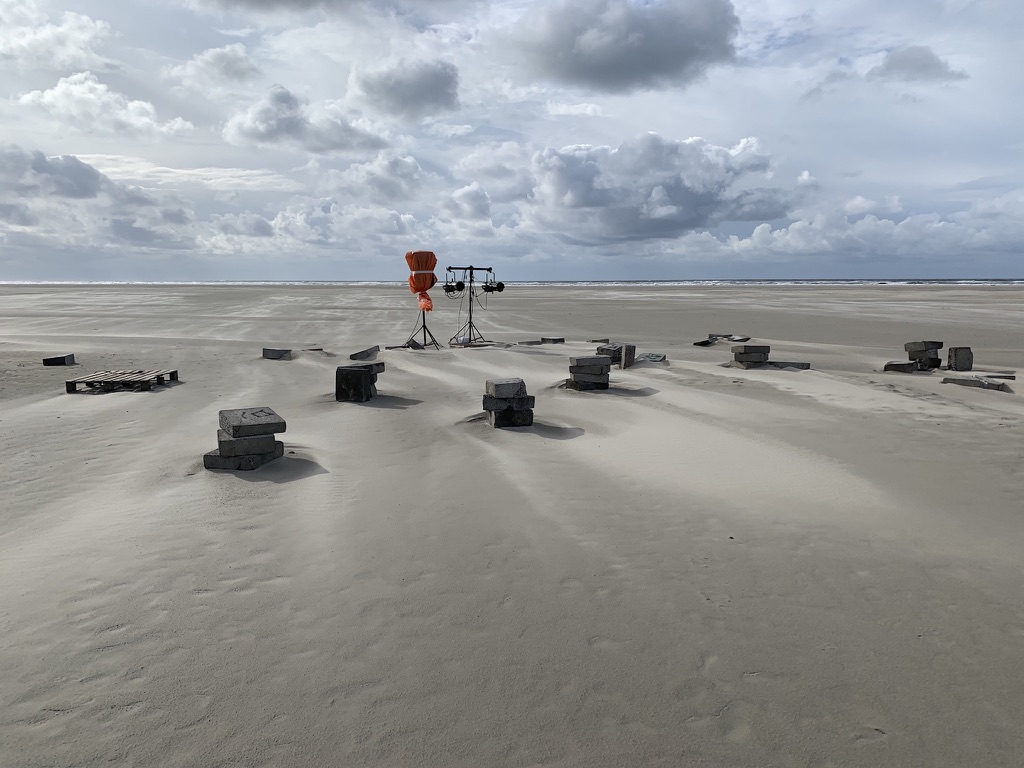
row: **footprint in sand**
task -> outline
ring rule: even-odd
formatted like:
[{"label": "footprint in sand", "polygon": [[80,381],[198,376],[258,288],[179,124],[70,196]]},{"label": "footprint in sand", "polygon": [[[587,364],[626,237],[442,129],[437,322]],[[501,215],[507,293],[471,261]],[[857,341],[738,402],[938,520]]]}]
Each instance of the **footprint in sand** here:
[{"label": "footprint in sand", "polygon": [[888,736],[887,732],[879,728],[868,726],[864,726],[853,733],[851,739],[855,745],[860,746],[880,742]]}]

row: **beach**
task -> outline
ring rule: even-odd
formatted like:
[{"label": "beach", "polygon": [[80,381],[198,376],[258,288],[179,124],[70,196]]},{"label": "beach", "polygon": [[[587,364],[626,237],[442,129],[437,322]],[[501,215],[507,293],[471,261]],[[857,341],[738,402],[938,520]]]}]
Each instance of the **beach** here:
[{"label": "beach", "polygon": [[[973,349],[976,371],[1024,371],[1024,286],[634,286],[518,286],[512,283],[473,314],[490,346],[448,348],[467,314],[437,286],[428,323],[442,350],[384,349],[405,343],[419,318],[415,296],[399,285],[1,285],[0,303],[0,766],[776,766],[1017,766],[1024,762],[1024,566],[1024,382],[1008,380],[1008,393],[942,384],[944,373],[883,373],[885,361],[905,359],[904,342],[928,339]],[[251,472],[208,472],[201,456],[216,447],[219,410],[268,405],[287,421],[284,457]],[[564,388],[569,356],[591,355],[604,337],[668,358],[613,370],[608,391],[578,392]],[[485,380],[521,376],[536,399],[534,426],[494,430],[481,415]],[[180,379],[149,391],[65,391],[65,380],[98,370],[176,368]],[[334,400],[334,369],[371,345],[381,346],[378,397],[362,404]],[[810,362],[810,370],[730,368],[730,342],[695,347],[709,333],[741,334],[770,347],[773,360]],[[76,366],[43,367],[42,357],[74,352]],[[262,360],[262,347],[291,348],[292,360]],[[563,336],[565,344],[518,343]]]}]

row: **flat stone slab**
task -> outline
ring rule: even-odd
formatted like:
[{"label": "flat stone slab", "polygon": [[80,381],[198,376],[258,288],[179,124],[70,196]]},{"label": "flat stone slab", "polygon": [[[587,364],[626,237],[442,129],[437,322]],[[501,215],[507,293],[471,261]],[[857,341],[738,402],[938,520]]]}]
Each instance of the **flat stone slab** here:
[{"label": "flat stone slab", "polygon": [[506,398],[496,397],[484,394],[482,400],[482,408],[486,411],[515,410],[525,410],[535,408],[535,396],[525,396]]},{"label": "flat stone slab", "polygon": [[566,388],[581,391],[608,390],[610,385],[609,382],[598,382],[578,381],[571,379],[567,379],[565,383]]},{"label": "flat stone slab", "polygon": [[224,410],[219,411],[219,427],[233,438],[282,433],[286,431],[286,422],[270,407],[263,406],[247,408]]},{"label": "flat stone slab", "polygon": [[510,398],[527,396],[527,389],[524,380],[520,378],[503,378],[499,379],[490,379],[486,381],[485,388],[485,393],[494,397],[501,398]]},{"label": "flat stone slab", "polygon": [[1001,391],[1010,391],[1008,386],[1004,381],[992,379],[984,377],[944,377],[941,383],[948,383],[970,387]]},{"label": "flat stone slab", "polygon": [[770,354],[771,347],[767,345],[757,345],[741,344],[730,347],[733,354]]},{"label": "flat stone slab", "polygon": [[262,348],[262,357],[265,359],[279,360],[280,359],[290,359],[292,350],[290,349],[268,348]]},{"label": "flat stone slab", "polygon": [[769,358],[769,353],[735,353],[734,359],[739,362],[768,362]]},{"label": "flat stone slab", "polygon": [[915,342],[908,342],[903,345],[906,352],[922,352],[943,349],[944,343],[940,341],[919,341]]},{"label": "flat stone slab", "polygon": [[369,348],[350,354],[348,359],[355,360],[368,360],[374,358],[380,351],[379,345],[376,345]]},{"label": "flat stone slab", "polygon": [[75,364],[75,358],[73,353],[68,354],[43,358],[42,363],[45,366],[63,366]]},{"label": "flat stone slab", "polygon": [[541,342],[546,344],[551,343],[565,343],[565,337],[541,337]]},{"label": "flat stone slab", "polygon": [[611,367],[612,362],[608,355],[593,355],[591,356],[570,356],[569,361],[571,366],[602,366]]},{"label": "flat stone slab", "polygon": [[532,426],[534,417],[532,410],[528,409],[526,410],[512,410],[488,411],[488,423],[494,428],[523,427]]},{"label": "flat stone slab", "polygon": [[810,363],[804,362],[782,361],[769,361],[766,365],[773,368],[784,369],[789,369],[810,370]]},{"label": "flat stone slab", "polygon": [[219,454],[223,457],[236,457],[248,455],[259,455],[274,452],[276,442],[274,434],[260,435],[245,437],[233,438],[221,428],[217,433],[218,447]]},{"label": "flat stone slab", "polygon": [[273,450],[265,453],[236,456],[222,456],[217,449],[206,453],[203,458],[205,468],[209,470],[223,470],[248,471],[256,469],[272,461],[284,456],[284,443],[276,440]]},{"label": "flat stone slab", "polygon": [[890,361],[884,364],[883,371],[889,372],[912,373],[918,371],[918,365],[916,361]]},{"label": "flat stone slab", "polygon": [[574,373],[570,375],[570,380],[577,382],[598,383],[609,383],[610,378],[609,374],[594,374]]},{"label": "flat stone slab", "polygon": [[970,347],[951,347],[948,349],[947,368],[953,371],[969,371],[973,369],[974,356]]},{"label": "flat stone slab", "polygon": [[604,365],[570,365],[568,369],[570,374],[610,375],[611,366],[610,359],[604,358],[610,362]]}]

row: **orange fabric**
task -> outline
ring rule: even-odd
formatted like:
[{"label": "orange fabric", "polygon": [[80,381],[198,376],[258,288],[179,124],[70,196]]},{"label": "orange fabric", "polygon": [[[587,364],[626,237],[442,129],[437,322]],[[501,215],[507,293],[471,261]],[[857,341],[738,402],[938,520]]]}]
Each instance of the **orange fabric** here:
[{"label": "orange fabric", "polygon": [[435,254],[429,251],[416,251],[414,252],[407,252],[405,257],[411,273],[408,279],[410,291],[419,295],[419,308],[424,311],[432,311],[433,307],[432,301],[426,291],[436,285],[437,279],[433,272],[437,262]]}]

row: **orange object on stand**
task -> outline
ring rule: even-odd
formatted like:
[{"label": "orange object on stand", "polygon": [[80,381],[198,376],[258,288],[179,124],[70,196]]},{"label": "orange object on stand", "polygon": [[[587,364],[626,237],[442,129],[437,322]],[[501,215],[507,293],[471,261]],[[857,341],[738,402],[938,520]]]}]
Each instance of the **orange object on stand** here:
[{"label": "orange object on stand", "polygon": [[435,254],[429,251],[411,251],[406,253],[406,260],[411,272],[408,281],[411,292],[418,294],[419,302],[419,309],[423,311],[432,311],[433,307],[432,301],[427,291],[435,285],[437,281],[434,271],[437,261]]}]

